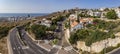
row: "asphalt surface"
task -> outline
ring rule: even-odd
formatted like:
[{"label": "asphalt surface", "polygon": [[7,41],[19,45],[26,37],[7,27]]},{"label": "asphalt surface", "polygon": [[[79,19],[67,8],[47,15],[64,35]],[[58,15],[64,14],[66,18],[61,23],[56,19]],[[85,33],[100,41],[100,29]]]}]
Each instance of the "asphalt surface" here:
[{"label": "asphalt surface", "polygon": [[[61,40],[59,40],[57,44],[58,46],[62,46],[64,48],[70,46],[71,46],[67,41],[65,38],[64,33],[65,33],[64,29],[63,22],[60,22],[58,23],[62,25],[58,25],[58,29],[61,31],[57,34],[60,34],[58,35]],[[72,50],[67,52],[69,53],[67,54],[78,54],[76,51]],[[57,53],[58,49],[53,49],[54,53],[56,51]],[[52,51],[52,50],[51,49],[51,51]]]},{"label": "asphalt surface", "polygon": [[[29,37],[24,29],[19,30],[19,31],[21,34],[16,33],[18,32],[17,28],[14,28],[10,33],[9,39],[10,41],[11,46],[13,53],[14,54],[53,54],[57,53],[59,49],[57,48],[50,49],[52,50],[49,52],[38,45]],[[62,24],[57,27],[60,29],[59,35],[60,33],[59,38],[60,36],[61,40],[60,39],[57,45],[59,46],[63,46],[64,48],[66,44],[65,44],[62,42],[67,42],[65,40],[63,27],[63,23],[61,22],[59,23]],[[21,39],[19,35],[21,35],[22,39]],[[70,45],[67,44],[69,47]],[[24,41],[25,45],[23,43]],[[27,48],[26,49],[26,47],[27,47]]]},{"label": "asphalt surface", "polygon": [[63,23],[61,22],[58,23],[62,25],[58,25],[58,28],[60,32],[57,33],[60,35],[58,35],[60,39],[57,44],[57,45],[62,46],[62,37],[64,36],[63,27]]},{"label": "asphalt surface", "polygon": [[16,31],[18,30],[14,29],[10,32],[10,41],[13,52],[13,54],[24,54],[24,50],[23,52],[22,48],[21,44],[22,45],[19,41],[18,37],[16,37],[16,33],[18,33]]},{"label": "asphalt surface", "polygon": [[[17,29],[16,28],[14,29],[10,32],[10,37],[9,38],[11,46],[13,52],[11,53],[16,54],[48,54],[48,51],[47,51],[40,47],[31,40],[29,36],[27,36],[26,32],[23,30],[20,31],[25,34],[24,35],[23,38],[25,39],[23,40],[27,46],[23,45],[22,41],[19,37],[17,33]],[[27,47],[29,48],[26,48]]]},{"label": "asphalt surface", "polygon": [[120,54],[120,49],[118,49],[118,50],[111,53],[109,54]]},{"label": "asphalt surface", "polygon": [[24,34],[23,39],[24,37],[24,42],[28,45],[26,46],[30,46],[28,47],[34,50],[32,51],[34,51],[38,54],[38,53],[41,54],[48,54],[48,51],[45,50],[34,43],[34,41],[32,41],[32,40],[26,33],[24,29],[20,31]]}]

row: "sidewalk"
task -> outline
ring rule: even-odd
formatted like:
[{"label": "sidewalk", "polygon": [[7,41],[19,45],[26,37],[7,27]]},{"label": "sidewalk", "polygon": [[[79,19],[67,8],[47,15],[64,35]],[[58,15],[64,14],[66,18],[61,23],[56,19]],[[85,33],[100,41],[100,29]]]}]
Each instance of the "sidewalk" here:
[{"label": "sidewalk", "polygon": [[67,28],[65,32],[64,30],[65,34],[65,39],[68,44],[69,44],[70,48],[74,49],[72,50],[79,54],[79,52],[75,49],[73,47],[69,41],[68,37],[69,38],[70,37],[69,28],[67,31]]},{"label": "sidewalk", "polygon": [[8,33],[7,38],[7,44],[8,50],[8,54],[13,54],[13,52],[11,46],[10,39],[9,41],[10,36],[10,32],[14,29],[16,28],[12,28]]},{"label": "sidewalk", "polygon": [[43,40],[36,40],[33,38],[31,36],[27,31],[26,33],[33,41],[37,41],[37,43],[36,44],[40,47],[48,51],[50,51],[52,48],[53,47],[48,44],[49,42],[46,40],[44,40],[44,43],[38,43]]}]

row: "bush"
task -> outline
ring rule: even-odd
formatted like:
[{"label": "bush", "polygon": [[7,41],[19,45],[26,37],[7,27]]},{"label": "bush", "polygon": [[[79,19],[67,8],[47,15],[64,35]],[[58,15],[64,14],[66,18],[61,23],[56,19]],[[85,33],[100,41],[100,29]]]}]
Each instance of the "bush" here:
[{"label": "bush", "polygon": [[117,19],[118,18],[116,12],[114,10],[110,10],[106,15],[107,18],[110,19]]},{"label": "bush", "polygon": [[57,44],[58,43],[58,39],[54,39],[53,42],[53,44]]},{"label": "bush", "polygon": [[74,35],[71,35],[69,40],[71,44],[76,44],[76,41],[78,41],[78,35],[77,37],[74,33]]},{"label": "bush", "polygon": [[119,23],[113,22],[107,22],[103,20],[95,19],[93,22],[93,24],[88,24],[86,27],[90,29],[100,29],[109,30],[113,29],[117,27]]},{"label": "bush", "polygon": [[7,35],[9,31],[12,27],[0,27],[0,39],[6,36],[7,36]]},{"label": "bush", "polygon": [[32,25],[31,28],[32,32],[35,33],[36,39],[44,39],[46,35],[46,33],[47,27],[42,25]]}]

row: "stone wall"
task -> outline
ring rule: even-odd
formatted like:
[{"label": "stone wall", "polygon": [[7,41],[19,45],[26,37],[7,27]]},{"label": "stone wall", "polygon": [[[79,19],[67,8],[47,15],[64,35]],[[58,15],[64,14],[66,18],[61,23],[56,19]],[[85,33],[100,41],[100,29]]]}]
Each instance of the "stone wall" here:
[{"label": "stone wall", "polygon": [[[102,51],[105,47],[107,48],[108,47],[112,47],[110,46],[114,47],[117,46],[120,42],[120,32],[116,33],[118,34],[115,34],[116,37],[112,39],[113,38],[110,38],[93,43],[91,46],[86,46],[84,41],[77,41],[77,46],[75,46],[79,49],[82,49],[82,51],[94,52],[98,53]],[[70,37],[70,33],[69,29],[66,29],[65,33],[65,37],[68,42],[70,41],[68,40]]]},{"label": "stone wall", "polygon": [[78,41],[77,43],[77,47],[78,49],[82,49],[83,51],[94,52],[98,53],[102,51],[105,47],[111,47],[112,46],[113,47],[118,46],[116,45],[120,43],[120,37],[117,37],[113,39],[109,38],[98,42],[93,43],[91,46],[86,46],[84,41]]}]

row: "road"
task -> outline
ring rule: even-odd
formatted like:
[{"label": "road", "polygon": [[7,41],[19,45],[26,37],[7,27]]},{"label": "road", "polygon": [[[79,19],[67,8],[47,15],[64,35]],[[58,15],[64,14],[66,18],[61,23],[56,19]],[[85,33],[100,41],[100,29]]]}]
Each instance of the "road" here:
[{"label": "road", "polygon": [[116,51],[109,54],[120,54],[120,49],[119,49]]},{"label": "road", "polygon": [[22,41],[19,37],[17,33],[17,29],[15,28],[10,32],[9,36],[9,40],[11,45],[10,45],[12,49],[12,53],[10,54],[48,54],[48,51],[47,51],[40,47],[31,40],[29,36],[27,36],[26,32],[23,30],[20,31],[24,34],[23,38],[24,38],[23,42],[24,41],[26,45],[27,46],[23,45]]},{"label": "road", "polygon": [[[58,35],[60,39],[58,42],[57,45],[60,46],[65,49],[65,48],[69,48],[69,50],[67,52],[68,52],[68,54],[78,54],[75,50],[71,49],[71,45],[67,42],[67,40],[65,39],[65,36],[64,33],[66,32],[64,31],[64,25],[63,25],[63,21],[59,22],[60,25],[58,25],[58,28],[61,31],[58,33],[59,35]],[[60,51],[61,49],[58,49],[56,51]],[[71,49],[71,50],[70,50]]]},{"label": "road", "polygon": [[17,31],[16,33],[17,29],[13,29],[10,33],[10,41],[13,52],[13,54],[24,54],[24,50],[23,52],[22,48],[21,44],[22,45],[19,41],[19,40],[16,36]]},{"label": "road", "polygon": [[24,29],[20,31],[22,32],[20,33],[24,34],[23,38],[24,36],[24,40],[27,45],[28,46],[30,47],[28,48],[34,49],[32,50],[38,53],[36,54],[40,53],[41,54],[48,54],[48,52],[42,48],[40,47],[35,43],[34,42],[26,33]]},{"label": "road", "polygon": [[[10,45],[12,49],[12,54],[53,54],[57,53],[60,49],[56,48],[51,49],[51,51],[49,52],[38,45],[27,35],[26,31],[22,28],[22,29],[18,31],[18,30],[19,29],[15,28],[11,31],[10,32],[8,40],[10,41]],[[58,25],[60,32],[59,31],[60,36],[59,34],[60,39],[57,45],[62,47],[65,48],[71,46],[70,43],[69,45],[64,36],[64,31],[63,26],[64,28],[63,23],[64,22],[60,22],[61,25]],[[71,51],[68,51],[69,53],[70,54],[72,53],[73,54],[72,51],[73,51],[76,52],[73,50]],[[21,35],[22,39],[21,39],[19,35]],[[16,33],[19,32],[20,32],[20,34]],[[74,54],[76,54],[75,52]]]},{"label": "road", "polygon": [[58,27],[58,28],[60,32],[57,33],[60,35],[58,35],[60,39],[57,44],[58,45],[62,46],[62,38],[64,37],[63,26],[63,22],[59,22]]}]

